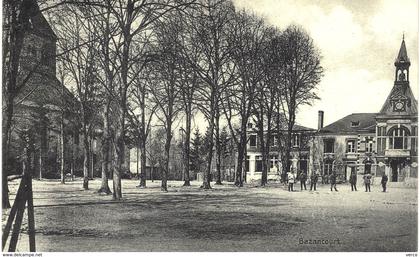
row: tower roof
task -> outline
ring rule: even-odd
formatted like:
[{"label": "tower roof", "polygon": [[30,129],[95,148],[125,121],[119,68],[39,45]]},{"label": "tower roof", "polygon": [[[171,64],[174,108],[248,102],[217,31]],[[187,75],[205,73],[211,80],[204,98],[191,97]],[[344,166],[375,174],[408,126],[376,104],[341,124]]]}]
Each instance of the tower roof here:
[{"label": "tower roof", "polygon": [[397,57],[395,61],[395,63],[396,65],[400,63],[410,63],[410,59],[408,57],[405,43],[404,36],[403,38],[399,52]]}]

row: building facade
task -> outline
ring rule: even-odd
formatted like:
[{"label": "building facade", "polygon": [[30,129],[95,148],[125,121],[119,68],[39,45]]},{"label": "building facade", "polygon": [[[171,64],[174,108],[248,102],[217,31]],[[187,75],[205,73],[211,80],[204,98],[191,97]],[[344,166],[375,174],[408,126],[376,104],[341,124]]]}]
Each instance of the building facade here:
[{"label": "building facade", "polygon": [[[310,166],[310,147],[316,130],[296,124],[293,128],[291,140],[290,165],[296,170],[298,174],[302,172],[308,173]],[[251,121],[248,125],[248,139],[246,151],[245,170],[246,174],[245,178],[247,183],[255,181],[261,180],[263,167],[262,154],[260,150],[260,144],[257,130]],[[270,142],[270,150],[268,158],[269,160],[267,180],[280,180],[282,170],[282,166],[279,140],[284,139],[287,132],[287,130],[283,129],[279,138],[277,133],[272,135]],[[284,141],[283,143],[280,145],[284,145]]]},{"label": "building facade", "polygon": [[398,55],[395,61],[395,77],[394,86],[384,103],[379,113],[357,113],[351,114],[325,127],[322,126],[323,112],[320,112],[321,125],[311,147],[311,170],[327,176],[335,170],[341,181],[347,181],[352,171],[360,175],[370,173],[378,177],[386,174],[391,182],[397,182],[416,183],[417,179],[418,151],[418,129],[417,124],[418,120],[417,101],[414,97],[410,87],[409,76],[410,61],[408,57],[404,39],[403,40]]}]

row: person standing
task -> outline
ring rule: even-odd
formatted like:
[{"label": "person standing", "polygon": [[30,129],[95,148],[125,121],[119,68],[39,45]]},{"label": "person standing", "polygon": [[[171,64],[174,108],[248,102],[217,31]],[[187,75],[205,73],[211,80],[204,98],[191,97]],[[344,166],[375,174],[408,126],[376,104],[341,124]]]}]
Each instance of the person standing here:
[{"label": "person standing", "polygon": [[383,190],[383,192],[386,192],[386,185],[388,181],[388,178],[386,174],[384,173],[382,177],[381,182]]},{"label": "person standing", "polygon": [[316,186],[318,179],[318,173],[317,175],[316,171],[314,171],[313,174],[312,173],[310,180],[311,178],[311,186],[310,190],[314,189],[315,192],[316,190]]},{"label": "person standing", "polygon": [[357,186],[356,188],[357,180],[357,175],[355,171],[352,171],[350,176],[350,180],[349,181],[351,185],[351,190],[353,191],[357,191]]},{"label": "person standing", "polygon": [[300,177],[301,186],[301,190],[302,192],[303,188],[306,190],[307,190],[306,185],[307,178],[307,174],[305,172],[301,172],[300,175],[299,179]]},{"label": "person standing", "polygon": [[336,187],[336,180],[337,176],[335,171],[333,171],[333,172],[330,176],[331,192],[333,189],[333,187],[335,191],[338,191]]},{"label": "person standing", "polygon": [[365,192],[371,192],[370,189],[371,180],[371,176],[368,172],[367,174],[365,174],[363,178],[364,178],[365,188]]},{"label": "person standing", "polygon": [[291,169],[291,170],[288,174],[288,191],[292,191],[293,193],[293,186],[295,182],[296,178],[296,176],[293,169]]}]

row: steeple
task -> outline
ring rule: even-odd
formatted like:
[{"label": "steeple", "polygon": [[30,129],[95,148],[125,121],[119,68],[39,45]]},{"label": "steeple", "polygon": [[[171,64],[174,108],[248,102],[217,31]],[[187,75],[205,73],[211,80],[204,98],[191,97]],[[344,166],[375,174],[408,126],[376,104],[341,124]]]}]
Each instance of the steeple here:
[{"label": "steeple", "polygon": [[409,79],[409,74],[410,60],[408,57],[407,51],[404,38],[404,34],[403,37],[400,49],[397,57],[394,64],[396,68],[395,79],[396,83],[398,81],[404,82],[407,81],[408,83]]},{"label": "steeple", "polygon": [[408,65],[410,65],[410,61],[408,57],[405,43],[404,36],[403,34],[403,38],[399,52],[399,53],[395,61],[395,66],[396,66],[403,63],[408,63]]}]

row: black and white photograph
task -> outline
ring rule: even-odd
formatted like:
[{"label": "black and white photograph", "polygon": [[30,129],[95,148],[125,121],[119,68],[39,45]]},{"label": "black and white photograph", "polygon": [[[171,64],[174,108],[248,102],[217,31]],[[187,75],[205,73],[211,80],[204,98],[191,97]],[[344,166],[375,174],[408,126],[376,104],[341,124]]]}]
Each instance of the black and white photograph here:
[{"label": "black and white photograph", "polygon": [[419,2],[414,0],[12,0],[2,0],[2,188],[2,256],[45,256],[70,253],[85,256],[92,253],[123,256],[131,252],[143,254],[183,252],[234,253],[254,254],[258,252],[309,256],[327,252],[331,255],[353,252],[364,255],[381,252],[398,256],[418,256],[418,164]]}]

